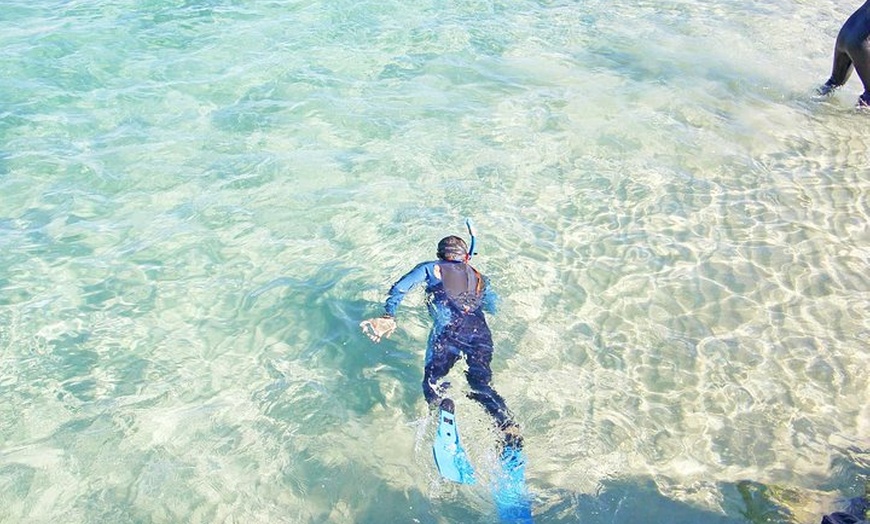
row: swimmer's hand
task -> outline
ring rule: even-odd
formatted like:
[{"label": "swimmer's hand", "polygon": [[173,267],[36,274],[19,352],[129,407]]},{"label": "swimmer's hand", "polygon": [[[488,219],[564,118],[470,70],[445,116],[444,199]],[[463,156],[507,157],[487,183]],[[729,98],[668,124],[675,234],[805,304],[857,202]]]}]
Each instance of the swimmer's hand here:
[{"label": "swimmer's hand", "polygon": [[364,334],[368,336],[374,343],[379,343],[383,337],[389,338],[397,328],[396,322],[393,317],[385,316],[383,317],[377,317],[365,320],[359,324]]}]

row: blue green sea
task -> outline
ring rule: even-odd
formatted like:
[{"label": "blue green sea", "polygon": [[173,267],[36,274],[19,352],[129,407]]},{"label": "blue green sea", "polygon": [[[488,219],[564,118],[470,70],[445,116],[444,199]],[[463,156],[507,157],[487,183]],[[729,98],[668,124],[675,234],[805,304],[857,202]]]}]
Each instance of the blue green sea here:
[{"label": "blue green sea", "polygon": [[830,99],[812,96],[829,75],[836,32],[861,2],[789,0],[423,0],[416,2],[349,0],[3,0],[0,10],[0,523],[488,523],[498,521],[488,485],[497,435],[484,410],[467,398],[462,363],[451,374],[462,437],[480,480],[466,487],[440,480],[431,456],[434,421],[420,389],[429,322],[421,290],[401,304],[396,335],[376,346],[360,333],[359,321],[380,314],[389,285],[419,262],[432,259],[441,236],[465,234],[464,219],[472,218],[479,232],[476,264],[502,299],[489,321],[495,339],[494,384],[516,416],[525,437],[526,475],[536,523],[812,524],[862,492],[870,467],[870,114],[854,109],[862,87],[856,75]]}]

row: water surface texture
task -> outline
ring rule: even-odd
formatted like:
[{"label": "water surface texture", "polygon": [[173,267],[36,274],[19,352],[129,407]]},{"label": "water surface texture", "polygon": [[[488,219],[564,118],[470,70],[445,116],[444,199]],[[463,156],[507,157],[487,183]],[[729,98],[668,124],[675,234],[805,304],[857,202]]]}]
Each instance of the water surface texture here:
[{"label": "water surface texture", "polygon": [[397,335],[376,347],[358,331],[359,320],[378,314],[388,286],[416,263],[432,257],[439,237],[464,233],[463,219],[473,217],[480,233],[477,263],[502,298],[493,317],[495,383],[523,426],[537,523],[815,523],[843,497],[856,496],[870,468],[870,276],[869,116],[853,109],[862,88],[856,76],[829,100],[813,100],[813,89],[827,79],[838,27],[861,2],[691,0],[315,1],[4,0],[0,18],[0,522],[55,523],[484,523],[496,520],[486,478],[495,456],[494,431],[481,408],[466,398],[461,366],[451,376],[464,440],[482,478],[476,487],[457,487],[438,480],[428,445],[434,426],[419,391],[428,321],[420,292],[402,304]]}]

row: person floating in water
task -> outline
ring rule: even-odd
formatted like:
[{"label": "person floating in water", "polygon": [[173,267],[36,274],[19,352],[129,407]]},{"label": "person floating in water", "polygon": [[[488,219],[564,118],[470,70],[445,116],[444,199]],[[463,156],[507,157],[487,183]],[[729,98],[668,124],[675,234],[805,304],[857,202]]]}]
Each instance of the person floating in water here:
[{"label": "person floating in water", "polygon": [[422,387],[425,400],[433,407],[438,407],[449,384],[442,381],[460,358],[464,356],[468,366],[466,377],[471,390],[468,396],[479,403],[492,416],[504,439],[503,444],[518,449],[522,444],[519,428],[502,398],[492,386],[492,372],[490,366],[493,353],[493,340],[483,312],[495,313],[496,295],[490,290],[487,278],[469,264],[471,254],[465,241],[456,235],[442,238],[437,247],[437,260],[420,263],[396,282],[389,291],[383,316],[364,320],[360,325],[364,333],[375,343],[392,334],[397,327],[395,319],[396,310],[408,292],[420,284],[426,283],[427,305],[433,324],[427,347]]},{"label": "person floating in water", "polygon": [[842,26],[838,34],[835,45],[831,77],[816,91],[823,96],[831,94],[836,89],[844,85],[851,75],[852,71],[856,70],[864,86],[864,92],[859,96],[858,107],[870,107],[870,0],[868,0],[851,15]]}]

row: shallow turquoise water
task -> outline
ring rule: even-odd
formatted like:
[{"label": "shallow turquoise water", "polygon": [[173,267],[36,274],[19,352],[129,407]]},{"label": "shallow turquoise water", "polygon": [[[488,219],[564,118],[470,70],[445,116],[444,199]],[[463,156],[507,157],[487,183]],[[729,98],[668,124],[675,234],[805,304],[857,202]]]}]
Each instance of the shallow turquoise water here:
[{"label": "shallow turquoise water", "polygon": [[812,89],[827,78],[835,32],[855,7],[842,2],[450,2],[11,2],[0,8],[0,441],[0,522],[492,522],[495,514],[485,481],[495,437],[481,409],[459,395],[456,402],[466,442],[485,482],[462,490],[437,481],[428,446],[432,425],[419,391],[428,321],[419,294],[406,300],[394,339],[375,347],[357,331],[358,321],[376,313],[392,280],[432,253],[440,236],[463,232],[463,217],[473,217],[481,234],[477,266],[491,278],[503,301],[491,324],[496,338],[495,383],[523,425],[537,522],[815,522],[843,496],[853,496],[870,469],[868,358],[870,331],[870,179],[866,116],[852,109],[861,87],[856,77],[829,101],[813,101]]}]

